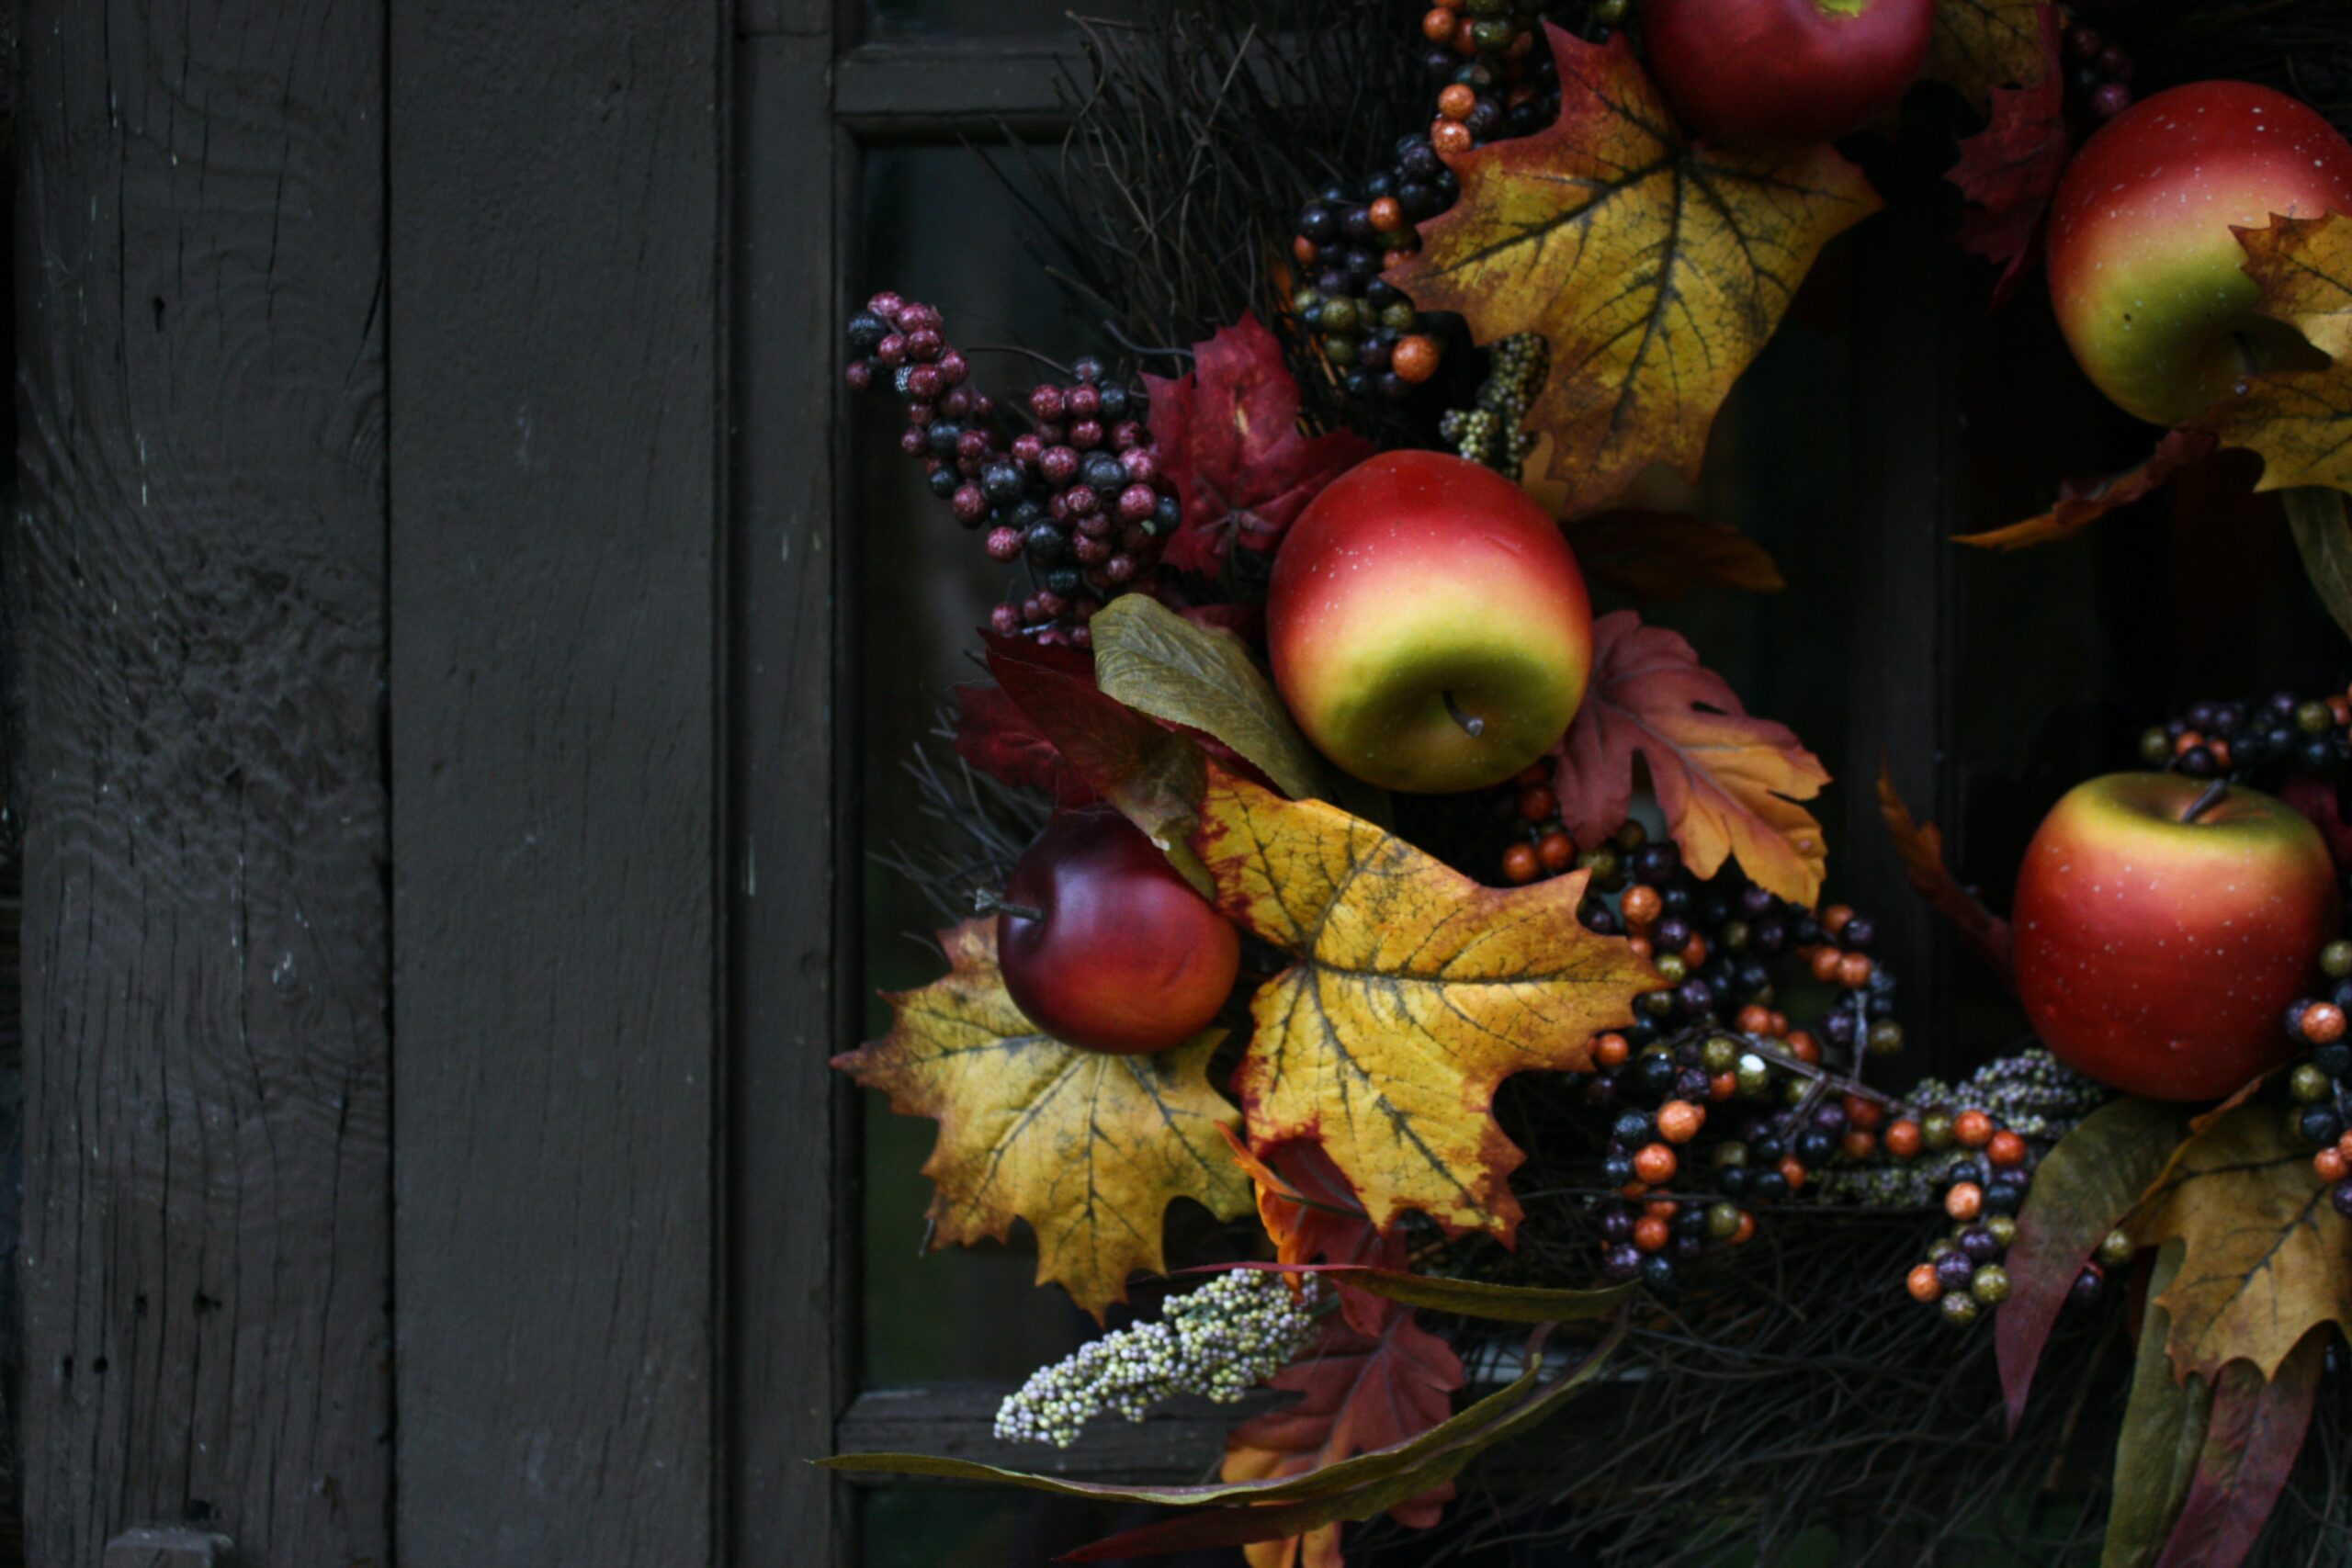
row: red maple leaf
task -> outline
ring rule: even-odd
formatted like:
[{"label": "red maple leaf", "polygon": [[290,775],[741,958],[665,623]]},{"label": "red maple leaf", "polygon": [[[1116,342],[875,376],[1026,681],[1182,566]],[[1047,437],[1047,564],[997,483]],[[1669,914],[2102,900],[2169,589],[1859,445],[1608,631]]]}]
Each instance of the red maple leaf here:
[{"label": "red maple leaf", "polygon": [[2059,29],[2054,6],[2041,6],[2043,69],[2037,80],[2024,86],[1993,86],[1989,121],[1984,130],[1961,142],[1959,162],[1947,176],[1971,204],[1959,231],[1963,246],[2004,268],[1996,289],[1996,304],[2005,300],[2030,262],[2039,245],[2043,217],[2067,164],[2072,144],[2064,111],[2064,77],[2059,62]]},{"label": "red maple leaf", "polygon": [[[1099,797],[1001,686],[971,684],[954,688],[958,711],[954,744],[956,754],[976,770],[1010,786],[1044,789],[1062,807],[1082,806]],[[1091,657],[1082,649],[1023,643],[1021,657],[1055,671],[1093,684]]]},{"label": "red maple leaf", "polygon": [[[1227,1435],[1225,1479],[1277,1478],[1317,1470],[1356,1454],[1404,1442],[1444,1422],[1452,1414],[1450,1394],[1465,1382],[1462,1364],[1447,1342],[1419,1326],[1409,1309],[1380,1300],[1369,1329],[1339,1314],[1326,1319],[1310,1348],[1272,1380],[1272,1388],[1302,1395],[1295,1404],[1247,1421]],[[1265,1543],[1250,1551],[1251,1562],[1338,1563],[1338,1526],[1333,1524],[1295,1541]],[[1432,1527],[1455,1488],[1449,1483],[1392,1506],[1390,1516],[1413,1529]]]},{"label": "red maple leaf", "polygon": [[[1328,1263],[1363,1266],[1401,1272],[1409,1269],[1409,1251],[1401,1233],[1384,1233],[1372,1223],[1350,1183],[1318,1144],[1311,1140],[1287,1140],[1272,1145],[1261,1157],[1251,1154],[1229,1133],[1239,1160],[1256,1181],[1260,1216],[1283,1264]],[[1334,1279],[1343,1315],[1362,1333],[1376,1333],[1386,1319],[1385,1300]]]},{"label": "red maple leaf", "polygon": [[1555,751],[1555,789],[1563,824],[1578,842],[1594,842],[1625,822],[1635,784],[1636,757],[1644,765],[1669,832],[1697,875],[1711,877],[1731,855],[1755,883],[1792,902],[1809,908],[1819,892],[1827,853],[1821,827],[1803,805],[1828,783],[1828,773],[1785,726],[1749,716],[1724,679],[1701,665],[1690,643],[1673,631],[1644,626],[1634,611],[1618,611],[1595,622],[1593,666],[1587,697]]},{"label": "red maple leaf", "polygon": [[1177,381],[1147,376],[1151,408],[1150,425],[1164,475],[1175,482],[1183,519],[1164,551],[1163,563],[1180,570],[1216,575],[1235,542],[1269,553],[1306,503],[1339,474],[1374,454],[1371,443],[1349,430],[1309,438],[1298,430],[1299,391],[1273,333],[1251,315],[1194,348],[1194,370]]},{"label": "red maple leaf", "polygon": [[1991,530],[1958,536],[1957,541],[1978,547],[2014,550],[2067,538],[2110,513],[2154,492],[2177,472],[2210,456],[2218,445],[2214,436],[2201,430],[2181,429],[2167,432],[2146,460],[2128,469],[2090,481],[2062,481],[2059,498],[2049,510],[2027,520]]}]

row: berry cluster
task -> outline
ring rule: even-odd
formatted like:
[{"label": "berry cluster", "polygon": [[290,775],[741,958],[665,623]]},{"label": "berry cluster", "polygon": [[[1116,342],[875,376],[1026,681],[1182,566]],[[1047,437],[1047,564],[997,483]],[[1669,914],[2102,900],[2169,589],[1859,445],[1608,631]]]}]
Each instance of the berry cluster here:
[{"label": "berry cluster", "polygon": [[1039,1370],[1001,1404],[994,1427],[998,1439],[1037,1441],[1066,1449],[1074,1443],[1085,1423],[1106,1409],[1132,1422],[1141,1420],[1151,1405],[1186,1393],[1228,1404],[1286,1365],[1304,1348],[1314,1329],[1315,1296],[1296,1290],[1282,1274],[1245,1269],[1221,1275],[1208,1284],[1166,1302],[1161,1319],[1104,1335],[1065,1359]]},{"label": "berry cluster", "polygon": [[1354,186],[1336,182],[1324,187],[1299,213],[1294,254],[1307,283],[1292,297],[1294,310],[1351,394],[1400,398],[1435,374],[1442,361],[1442,346],[1408,298],[1379,276],[1389,256],[1417,244],[1414,224],[1444,209],[1458,193],[1458,182],[1425,137],[1409,136],[1399,141],[1393,164]]},{"label": "berry cluster", "polygon": [[876,295],[847,324],[854,354],[845,374],[853,389],[867,390],[883,373],[908,405],[902,451],[922,461],[932,488],[967,528],[984,531],[985,547],[992,559],[1029,564],[1032,591],[996,605],[989,617],[995,632],[1085,647],[1091,640],[1086,624],[1103,602],[1131,589],[1149,589],[1160,550],[1182,519],[1177,497],[1163,479],[1140,395],[1107,376],[1098,361],[1080,360],[1069,384],[1039,384],[1020,411],[1007,411],[969,385],[967,362],[945,340],[937,309],[887,292]]},{"label": "berry cluster", "polygon": [[[1430,49],[1423,64],[1431,79],[1443,84],[1430,135],[1439,152],[1458,152],[1505,136],[1527,135],[1541,130],[1556,117],[1559,105],[1556,68],[1541,33],[1542,0],[1439,0],[1422,17],[1421,33]],[[1602,0],[1595,13],[1612,8],[1619,22],[1627,7],[1619,0]]]},{"label": "berry cluster", "polygon": [[2064,51],[2069,68],[2068,85],[2092,118],[2103,122],[2120,114],[2134,101],[2131,85],[2135,73],[2132,60],[2093,28],[2075,25],[2065,32]]},{"label": "berry cluster", "polygon": [[2352,940],[2340,939],[2328,944],[2321,953],[2321,968],[2334,987],[2326,998],[2300,1000],[2290,1007],[2286,1021],[2289,1037],[2310,1052],[2290,1072],[2287,1081],[2296,1134],[2317,1149],[2312,1164],[2317,1178],[2331,1187],[2331,1201],[2339,1213],[2352,1217],[2352,1039],[2347,1039],[2347,1012],[2352,1012]]},{"label": "berry cluster", "polygon": [[2199,702],[2167,723],[2149,728],[2141,737],[2139,750],[2142,763],[2199,779],[2221,778],[2272,790],[2289,772],[2303,772],[2334,781],[2352,773],[2352,699],[2340,693],[2308,700],[2282,691],[2255,703]]},{"label": "berry cluster", "polygon": [[1464,459],[1479,463],[1515,481],[1538,438],[1524,428],[1527,414],[1549,371],[1549,349],[1542,335],[1531,333],[1505,337],[1492,344],[1489,371],[1471,409],[1446,412],[1439,420],[1439,434]]}]

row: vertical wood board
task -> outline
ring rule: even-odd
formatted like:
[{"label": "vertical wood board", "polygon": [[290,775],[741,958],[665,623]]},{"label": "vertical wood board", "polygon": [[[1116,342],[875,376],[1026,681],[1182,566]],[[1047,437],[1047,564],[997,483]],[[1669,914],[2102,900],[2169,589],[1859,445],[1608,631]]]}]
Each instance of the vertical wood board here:
[{"label": "vertical wood board", "polygon": [[97,1565],[127,1529],[181,1525],[230,1536],[254,1568],[388,1563],[390,1468],[386,817],[380,711],[384,654],[383,7],[378,3],[35,1],[23,11],[17,231],[19,454],[25,493],[7,560],[18,617],[11,653],[26,720],[25,1015],[28,1023],[23,1417],[28,1559],[47,1565]]},{"label": "vertical wood board", "polygon": [[401,1556],[404,1562],[683,1568],[713,1561],[717,1530],[719,978],[722,210],[729,7],[718,0],[579,0],[556,17],[530,0],[397,0],[390,17],[391,635],[395,974],[400,996],[395,1169]]}]

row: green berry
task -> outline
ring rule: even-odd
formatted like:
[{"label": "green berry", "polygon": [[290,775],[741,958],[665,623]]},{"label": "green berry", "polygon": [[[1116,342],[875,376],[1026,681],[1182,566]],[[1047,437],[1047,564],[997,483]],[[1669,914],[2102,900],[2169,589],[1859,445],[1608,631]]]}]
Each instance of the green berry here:
[{"label": "green berry", "polygon": [[2011,1280],[2005,1269],[1997,1264],[1986,1264],[1977,1269],[1971,1283],[1970,1292],[1976,1301],[1986,1305],[1995,1305],[2007,1299],[2011,1292]]},{"label": "green berry", "polygon": [[2162,768],[2170,761],[2173,750],[2172,743],[2165,729],[2160,727],[2147,729],[2139,739],[2139,754],[2143,765],[2152,768]]},{"label": "green berry", "polygon": [[1735,1071],[1736,1091],[1743,1096],[1757,1097],[1766,1092],[1770,1084],[1770,1069],[1765,1060],[1752,1052],[1741,1055]]},{"label": "green berry", "polygon": [[1727,1201],[1718,1201],[1710,1205],[1706,1213],[1706,1232],[1709,1237],[1717,1240],[1726,1240],[1737,1232],[1740,1224],[1741,1214],[1736,1205]]},{"label": "green berry", "polygon": [[2327,944],[2323,950],[2320,960],[2323,970],[2330,978],[2341,980],[2352,976],[2352,940],[2340,939]]},{"label": "green berry", "polygon": [[1951,1147],[1954,1141],[1955,1132],[1953,1117],[1947,1111],[1936,1111],[1929,1112],[1921,1119],[1920,1124],[1922,1142],[1927,1148],[1939,1151]]},{"label": "green berry", "polygon": [[1982,1308],[1978,1301],[1969,1292],[1953,1292],[1942,1296],[1939,1305],[1940,1317],[1947,1325],[1959,1328],[1965,1328],[1974,1324],[1980,1315]]},{"label": "green berry", "polygon": [[1900,1052],[1905,1044],[1905,1035],[1901,1025],[1893,1019],[1874,1021],[1871,1025],[1866,1034],[1866,1048],[1870,1054],[1876,1055],[1891,1055]]},{"label": "green berry", "polygon": [[2101,1239],[2095,1255],[2096,1260],[2105,1268],[2119,1268],[2132,1259],[2136,1249],[2132,1238],[2121,1230],[2111,1230]]},{"label": "green berry", "polygon": [[2334,1090],[2334,1083],[2327,1074],[2312,1063],[2306,1061],[2294,1068],[2289,1081],[2290,1093],[2299,1104],[2316,1104],[2330,1098]]},{"label": "green berry", "polygon": [[2018,1225],[2015,1218],[2003,1214],[1990,1214],[1982,1219],[1983,1226],[1997,1244],[2005,1249],[2014,1245],[2018,1235]]},{"label": "green berry", "polygon": [[1701,1054],[1702,1064],[1711,1077],[1736,1070],[1741,1053],[1738,1041],[1724,1035],[1713,1035],[1703,1043]]},{"label": "green berry", "polygon": [[1345,296],[1334,296],[1323,303],[1322,324],[1330,331],[1344,332],[1352,330],[1358,322],[1358,301]]},{"label": "green berry", "polygon": [[2326,733],[2333,726],[2334,716],[2329,705],[2324,702],[2312,701],[2301,705],[2296,711],[2295,721],[2298,728],[2306,734],[2317,736]]}]

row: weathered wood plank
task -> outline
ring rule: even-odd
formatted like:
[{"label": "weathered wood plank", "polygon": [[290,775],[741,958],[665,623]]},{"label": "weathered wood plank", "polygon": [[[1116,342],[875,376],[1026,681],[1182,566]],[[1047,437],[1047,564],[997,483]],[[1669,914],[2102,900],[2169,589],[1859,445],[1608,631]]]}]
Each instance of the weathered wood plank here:
[{"label": "weathered wood plank", "polygon": [[718,1241],[720,559],[728,5],[719,0],[578,0],[553,28],[536,0],[397,0],[390,17],[391,700],[400,1060],[396,1127],[400,1548],[405,1562],[689,1567],[714,1560],[718,1501],[716,1248]]},{"label": "weathered wood plank", "polygon": [[384,658],[383,8],[379,0],[290,6],[280,0],[32,0],[23,10],[17,241],[19,451],[25,495],[8,557],[26,732],[25,1019],[24,1484],[31,1562],[89,1568],[125,1528],[161,1521],[219,1524],[258,1568],[389,1562],[386,807],[379,717]]},{"label": "weathered wood plank", "polygon": [[735,632],[731,688],[733,827],[730,886],[735,1026],[731,1109],[733,1562],[849,1561],[850,1516],[831,1479],[805,1461],[832,1450],[834,1420],[854,1393],[855,1185],[853,1106],[827,1057],[854,1034],[859,997],[851,878],[855,748],[837,741],[837,716],[854,712],[854,590],[836,520],[839,276],[856,152],[831,128],[823,94],[831,40],[821,37],[758,39],[739,51],[733,366],[735,522],[729,576]]},{"label": "weathered wood plank", "polygon": [[1001,124],[1030,132],[1056,128],[1068,118],[1063,85],[1074,71],[1084,81],[1083,56],[1074,37],[1011,36],[976,39],[864,44],[843,55],[834,65],[833,108],[842,124],[859,134],[897,139],[990,130]]}]

